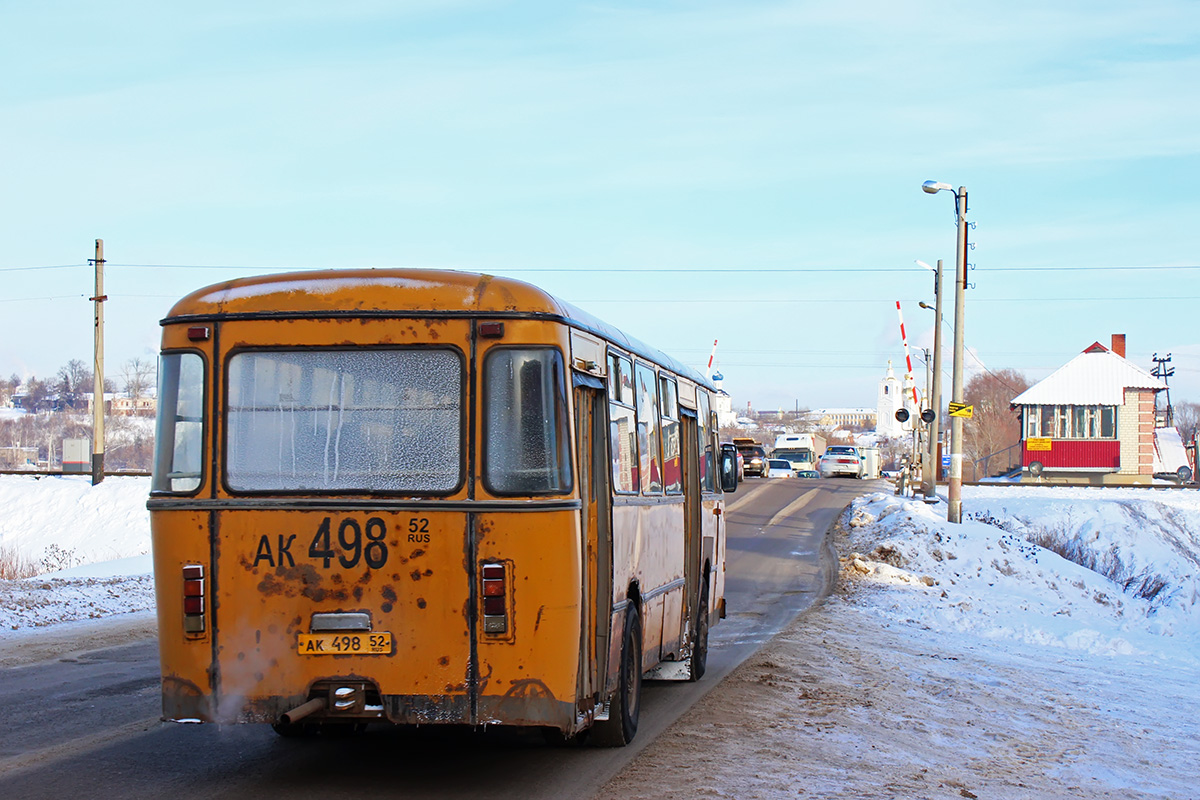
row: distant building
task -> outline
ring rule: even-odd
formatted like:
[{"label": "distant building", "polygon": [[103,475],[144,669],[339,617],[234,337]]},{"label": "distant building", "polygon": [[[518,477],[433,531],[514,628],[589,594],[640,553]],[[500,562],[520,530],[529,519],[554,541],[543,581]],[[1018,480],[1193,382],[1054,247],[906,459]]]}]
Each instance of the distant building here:
[{"label": "distant building", "polygon": [[1125,335],[1114,333],[1110,349],[1097,342],[1047,377],[1010,401],[1020,413],[1023,481],[1045,481],[1100,484],[1151,483],[1154,467],[1155,394],[1168,388],[1164,382],[1125,359]]},{"label": "distant building", "polygon": [[36,448],[13,446],[0,447],[0,468],[9,469],[31,469],[36,468],[38,460],[38,452]]},{"label": "distant building", "polygon": [[[912,420],[919,416],[919,411],[913,404],[911,383],[906,387],[894,374],[891,361],[889,360],[885,376],[879,381],[875,429],[878,434],[890,437],[899,437],[912,433]],[[896,419],[895,414],[902,407],[908,408],[910,415],[909,421],[902,423]]]},{"label": "distant building", "polygon": [[830,408],[828,409],[816,409],[805,415],[805,419],[817,427],[835,429],[840,427],[853,428],[872,428],[876,427],[877,413],[876,409],[862,408]]},{"label": "distant building", "polygon": [[[156,397],[151,394],[144,394],[136,399],[122,393],[105,392],[104,396],[105,410],[106,415],[113,416],[154,416],[156,412]],[[93,393],[86,393],[87,413],[93,414]]]},{"label": "distant building", "polygon": [[732,398],[723,388],[723,376],[719,371],[713,373],[711,380],[719,391],[713,402],[713,410],[717,415],[719,428],[734,427],[737,423],[737,416],[733,409]]}]

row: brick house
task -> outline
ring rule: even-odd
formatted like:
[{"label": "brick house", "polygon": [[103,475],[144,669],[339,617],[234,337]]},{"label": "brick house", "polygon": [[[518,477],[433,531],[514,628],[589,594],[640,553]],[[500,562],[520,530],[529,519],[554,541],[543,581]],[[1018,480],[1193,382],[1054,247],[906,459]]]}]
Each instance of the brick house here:
[{"label": "brick house", "polygon": [[1151,483],[1154,470],[1155,395],[1167,388],[1165,383],[1125,358],[1125,335],[1114,333],[1110,349],[1097,342],[1043,380],[1011,400],[1012,406],[1020,411],[1023,482],[1089,483],[1099,485]]}]

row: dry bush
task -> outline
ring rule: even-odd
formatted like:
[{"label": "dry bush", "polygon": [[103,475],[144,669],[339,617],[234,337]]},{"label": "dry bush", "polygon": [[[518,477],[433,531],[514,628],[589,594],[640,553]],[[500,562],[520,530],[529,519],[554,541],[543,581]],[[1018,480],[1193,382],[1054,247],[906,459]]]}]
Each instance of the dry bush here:
[{"label": "dry bush", "polygon": [[38,574],[38,567],[18,550],[15,545],[5,544],[0,544],[0,579],[9,580],[23,579]]}]

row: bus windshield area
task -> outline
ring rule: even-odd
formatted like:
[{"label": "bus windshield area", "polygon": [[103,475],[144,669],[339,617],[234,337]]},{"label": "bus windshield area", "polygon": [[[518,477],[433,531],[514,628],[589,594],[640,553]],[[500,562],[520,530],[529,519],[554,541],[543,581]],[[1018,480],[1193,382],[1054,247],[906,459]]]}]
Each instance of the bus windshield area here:
[{"label": "bus windshield area", "polygon": [[450,493],[462,485],[464,364],[460,352],[445,348],[365,349],[347,350],[282,350],[237,352],[229,359],[227,373],[225,480],[234,492],[304,491]]}]

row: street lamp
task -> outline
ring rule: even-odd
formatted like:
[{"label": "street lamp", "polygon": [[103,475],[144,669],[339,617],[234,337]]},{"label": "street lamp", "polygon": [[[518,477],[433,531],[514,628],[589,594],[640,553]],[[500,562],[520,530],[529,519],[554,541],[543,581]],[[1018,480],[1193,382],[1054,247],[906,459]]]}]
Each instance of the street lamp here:
[{"label": "street lamp", "polygon": [[[952,390],[953,403],[963,404],[963,349],[964,327],[964,296],[967,266],[967,233],[965,216],[967,212],[967,188],[961,185],[956,192],[950,184],[926,180],[922,185],[922,190],[929,194],[936,194],[941,191],[951,191],[955,198],[957,232],[954,343]],[[961,524],[962,445],[963,433],[963,417],[950,415],[950,467],[948,479],[948,502],[947,521]]]},{"label": "street lamp", "polygon": [[[942,319],[942,290],[943,262],[939,258],[936,269],[919,260],[915,263],[934,272],[935,321],[933,368],[933,381],[930,396],[930,407],[935,414],[934,419],[930,424],[930,432],[928,444],[928,461],[930,468],[923,477],[923,492],[926,502],[936,502],[937,478],[940,465],[938,457],[938,445],[942,423]],[[923,308],[931,308],[922,301],[919,305]]]}]

